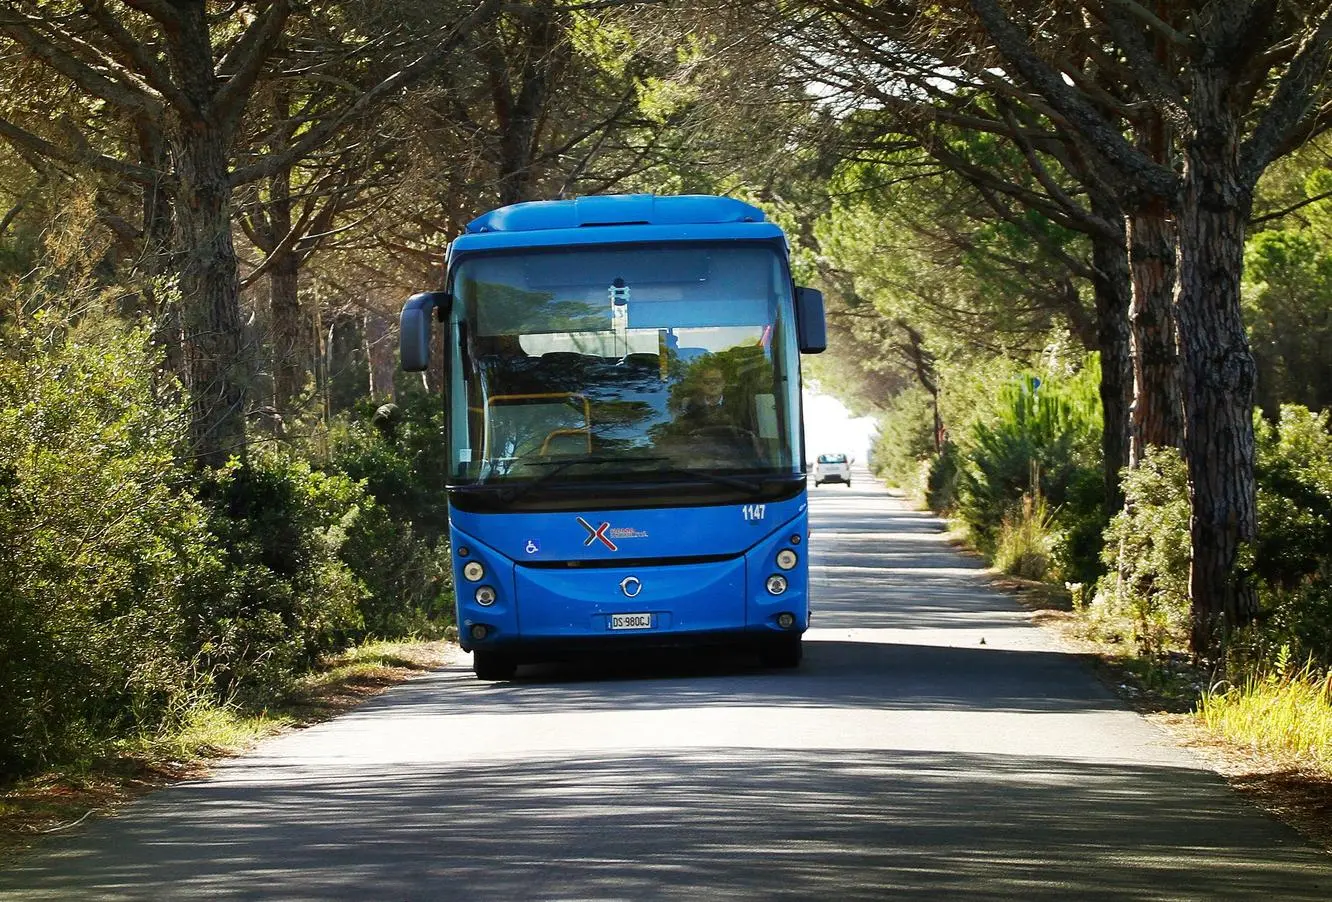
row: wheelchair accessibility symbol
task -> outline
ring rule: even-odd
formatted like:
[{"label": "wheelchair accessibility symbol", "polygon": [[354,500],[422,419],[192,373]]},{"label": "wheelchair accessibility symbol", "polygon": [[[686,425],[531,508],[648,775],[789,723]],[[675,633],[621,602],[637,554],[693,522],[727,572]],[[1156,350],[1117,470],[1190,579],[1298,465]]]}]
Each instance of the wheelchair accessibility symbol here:
[{"label": "wheelchair accessibility symbol", "polygon": [[528,540],[525,546],[525,552],[530,555],[539,552],[539,546],[534,540]]}]

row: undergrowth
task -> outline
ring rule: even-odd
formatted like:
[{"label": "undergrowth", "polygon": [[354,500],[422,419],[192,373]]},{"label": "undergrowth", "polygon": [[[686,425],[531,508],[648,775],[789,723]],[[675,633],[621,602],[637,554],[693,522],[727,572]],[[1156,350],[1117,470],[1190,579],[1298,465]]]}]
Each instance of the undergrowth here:
[{"label": "undergrowth", "polygon": [[1230,742],[1311,766],[1327,775],[1332,775],[1332,675],[1310,664],[1291,670],[1280,659],[1269,672],[1251,675],[1238,685],[1220,685],[1202,696],[1196,715],[1207,727]]}]

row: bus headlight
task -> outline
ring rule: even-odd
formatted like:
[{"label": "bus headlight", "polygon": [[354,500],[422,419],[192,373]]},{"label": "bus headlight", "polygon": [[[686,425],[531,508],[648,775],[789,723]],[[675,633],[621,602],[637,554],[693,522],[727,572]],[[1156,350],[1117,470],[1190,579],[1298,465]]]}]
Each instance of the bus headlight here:
[{"label": "bus headlight", "polygon": [[483,585],[477,588],[474,594],[475,601],[480,605],[485,606],[491,606],[496,600],[497,596],[496,592],[492,587]]},{"label": "bus headlight", "polygon": [[783,549],[776,554],[776,564],[780,569],[788,571],[794,568],[798,561],[798,556],[796,552],[790,549]]},{"label": "bus headlight", "polygon": [[766,588],[769,593],[775,596],[783,594],[787,589],[787,580],[782,575],[772,575],[766,579]]},{"label": "bus headlight", "polygon": [[473,560],[466,563],[463,568],[463,574],[465,579],[472,582],[480,581],[485,576],[485,567],[478,561]]}]

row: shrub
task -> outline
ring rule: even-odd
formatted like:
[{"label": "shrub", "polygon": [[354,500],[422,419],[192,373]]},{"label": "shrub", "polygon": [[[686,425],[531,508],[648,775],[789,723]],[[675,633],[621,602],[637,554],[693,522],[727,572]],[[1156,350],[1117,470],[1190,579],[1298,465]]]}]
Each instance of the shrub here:
[{"label": "shrub", "polygon": [[1332,665],[1332,437],[1329,433],[1329,412],[1315,414],[1297,405],[1282,406],[1277,426],[1256,418],[1259,537],[1254,557],[1254,572],[1259,579],[1270,644],[1276,647],[1288,644],[1297,660],[1313,659],[1325,666]]},{"label": "shrub", "polygon": [[258,453],[201,477],[198,492],[207,507],[213,554],[195,575],[184,617],[188,627],[186,652],[210,681],[219,698],[258,703],[283,691],[298,672],[310,666],[319,654],[338,648],[364,633],[358,606],[363,590],[338,554],[366,502],[362,489],[345,476],[318,473],[306,463],[279,452]]},{"label": "shrub", "polygon": [[330,434],[329,470],[359,481],[372,501],[349,531],[341,554],[367,591],[360,605],[367,632],[388,638],[413,633],[437,633],[451,620],[452,606],[447,537],[447,499],[444,488],[443,410],[437,398],[407,396],[394,412],[390,423],[373,426],[375,414],[367,407],[359,408],[355,417],[338,423]]},{"label": "shrub", "polygon": [[145,332],[92,318],[75,327],[46,311],[6,331],[0,365],[0,777],[57,759],[73,758],[118,734],[152,726],[189,705],[196,687],[189,665],[177,653],[181,639],[182,578],[204,554],[208,540],[200,507],[183,489],[186,474],[174,461],[185,435],[184,411],[157,370],[158,360]]},{"label": "shrub", "polygon": [[1005,573],[1033,580],[1045,579],[1051,568],[1053,555],[1053,516],[1044,498],[1038,493],[1023,496],[1020,504],[1002,519],[999,529],[993,565]]},{"label": "shrub", "polygon": [[[1235,639],[1234,652],[1261,660],[1283,648],[1298,660],[1312,660],[1324,666],[1332,665],[1332,437],[1328,432],[1329,415],[1289,404],[1282,408],[1277,426],[1256,418],[1259,538],[1251,556],[1262,609],[1259,628]],[[1099,582],[1096,603],[1107,618],[1118,616],[1132,620],[1138,641],[1153,651],[1174,643],[1182,645],[1188,626],[1189,508],[1185,465],[1176,452],[1154,448],[1137,470],[1125,473],[1126,509],[1115,517],[1106,535],[1105,560],[1110,572]]]},{"label": "shrub", "polygon": [[1125,508],[1113,517],[1105,533],[1103,558],[1108,571],[1098,581],[1092,612],[1103,631],[1124,632],[1146,650],[1159,652],[1181,644],[1187,635],[1189,619],[1188,574],[1190,555],[1189,523],[1190,519],[1186,465],[1175,449],[1150,448],[1138,468],[1125,471],[1123,486],[1126,499]]},{"label": "shrub", "polygon": [[977,419],[959,449],[962,460],[957,486],[956,514],[965,522],[976,545],[993,554],[1001,524],[1026,496],[1042,496],[1055,511],[1048,524],[1052,532],[1051,553],[1063,576],[1084,579],[1098,567],[1097,537],[1104,522],[1100,467],[1100,411],[1096,385],[1099,375],[1093,360],[1074,377],[1042,383],[1030,374],[1000,390],[991,416]]},{"label": "shrub", "polygon": [[946,441],[939,454],[930,459],[926,467],[925,484],[925,501],[930,510],[940,513],[951,513],[955,508],[959,481],[961,472],[961,456],[955,443]]},{"label": "shrub", "polygon": [[902,392],[891,400],[886,411],[879,419],[877,437],[871,450],[871,467],[876,474],[916,499],[923,499],[926,493],[926,474],[925,463],[936,454],[935,439],[934,399],[924,388],[916,387]]},{"label": "shrub", "polygon": [[447,496],[445,487],[448,461],[443,406],[438,396],[414,393],[403,395],[390,416],[381,419],[381,426],[373,426],[378,408],[368,402],[356,408],[351,415],[336,422],[330,432],[328,469],[364,483],[366,489],[395,519],[410,522],[419,536],[433,547],[448,536]]}]

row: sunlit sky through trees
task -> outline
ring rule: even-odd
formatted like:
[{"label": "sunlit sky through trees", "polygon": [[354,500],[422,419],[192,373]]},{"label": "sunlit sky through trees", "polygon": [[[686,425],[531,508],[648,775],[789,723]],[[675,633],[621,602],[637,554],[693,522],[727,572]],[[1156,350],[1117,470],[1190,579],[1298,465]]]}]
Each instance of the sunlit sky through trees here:
[{"label": "sunlit sky through trees", "polygon": [[867,460],[874,424],[873,417],[853,417],[841,401],[830,395],[820,394],[806,388],[804,392],[804,410],[807,459],[812,460],[819,454],[841,452],[854,457],[858,464]]}]

